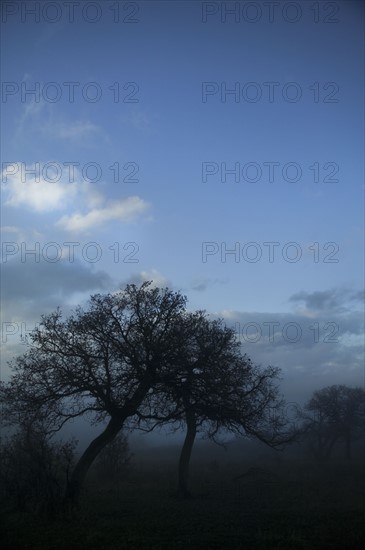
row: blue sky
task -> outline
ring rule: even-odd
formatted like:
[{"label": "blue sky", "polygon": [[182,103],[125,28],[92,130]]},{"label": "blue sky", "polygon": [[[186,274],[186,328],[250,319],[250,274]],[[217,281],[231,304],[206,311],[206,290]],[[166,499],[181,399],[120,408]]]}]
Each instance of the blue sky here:
[{"label": "blue sky", "polygon": [[[353,2],[280,2],[270,22],[267,2],[229,2],[155,1],[120,3],[120,22],[113,21],[112,1],[76,4],[73,23],[63,2],[41,2],[38,20],[28,11],[35,2],[5,2],[3,10],[2,77],[2,221],[3,261],[2,373],[7,376],[6,360],[25,348],[19,344],[20,327],[32,328],[41,315],[60,305],[66,312],[93,293],[112,291],[127,282],[149,280],[184,291],[191,307],[224,317],[227,323],[239,327],[243,348],[255,361],[282,367],[287,398],[300,399],[313,390],[333,383],[363,384],[363,233],[364,162],[363,3]],[[39,245],[39,258],[20,253]],[[76,243],[74,263],[70,261],[69,242]],[[279,323],[270,342],[268,323]],[[269,262],[269,243],[275,242],[274,259]],[[98,262],[87,261],[86,254],[101,254]],[[224,169],[238,168],[238,176],[223,174]],[[237,6],[237,15],[224,15],[224,10]],[[222,251],[236,248],[238,256],[231,254],[222,257]],[[263,255],[256,262],[248,261],[257,250]],[[299,249],[301,257],[297,262],[289,261]],[[236,89],[238,95],[224,95],[224,90]],[[202,251],[217,251],[202,260]],[[24,93],[37,88],[39,96]],[[113,179],[119,164],[119,182]],[[269,182],[269,165],[275,170]],[[294,342],[298,326],[302,335]],[[120,261],[113,261],[118,247]],[[59,261],[51,261],[57,251]]]}]

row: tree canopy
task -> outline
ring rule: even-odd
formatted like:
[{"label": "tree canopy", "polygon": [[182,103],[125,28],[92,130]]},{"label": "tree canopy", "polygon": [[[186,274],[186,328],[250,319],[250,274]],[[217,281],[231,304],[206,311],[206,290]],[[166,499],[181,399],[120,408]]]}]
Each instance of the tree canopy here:
[{"label": "tree canopy", "polygon": [[33,332],[31,349],[25,354],[15,359],[10,365],[14,373],[9,383],[1,385],[4,418],[15,423],[31,416],[35,421],[40,420],[49,431],[58,431],[69,419],[89,414],[93,423],[108,420],[106,428],[88,447],[77,464],[70,483],[70,496],[76,495],[92,462],[107,443],[111,441],[121,429],[128,418],[133,417],[156,380],[161,366],[172,366],[179,349],[178,331],[174,327],[185,307],[186,298],[179,293],[164,289],[152,288],[148,282],[139,286],[127,285],[125,290],[112,294],[92,296],[87,309],[78,307],[73,315],[64,321],[60,310],[42,317],[40,324]]},{"label": "tree canopy", "polygon": [[189,494],[188,485],[189,460],[196,435],[199,432],[216,441],[218,434],[228,432],[247,437],[256,437],[272,447],[279,447],[292,439],[293,434],[283,413],[283,402],[276,384],[279,373],[279,369],[272,367],[263,368],[254,364],[246,354],[242,354],[241,346],[232,329],[226,327],[221,319],[210,321],[204,311],[185,314],[179,329],[185,344],[175,363],[174,368],[162,373],[161,382],[146,402],[144,414],[140,413],[140,418],[148,421],[147,426],[151,430],[155,425],[176,424],[187,431],[180,458],[179,471],[179,491],[182,496]]},{"label": "tree canopy", "polygon": [[11,362],[12,378],[0,386],[4,416],[9,423],[39,422],[48,433],[57,432],[68,420],[87,415],[92,423],[107,423],[102,433],[93,440],[77,462],[68,486],[68,498],[76,498],[91,464],[107,444],[111,442],[126,424],[148,428],[171,422],[186,426],[186,437],[180,460],[180,485],[183,493],[187,493],[188,468],[191,451],[197,431],[203,432],[214,439],[221,429],[244,435],[257,437],[275,448],[290,439],[276,382],[279,370],[272,367],[262,368],[254,364],[248,356],[243,354],[232,329],[226,328],[221,320],[211,321],[204,311],[190,312],[186,311],[186,296],[168,289],[153,288],[148,281],[138,287],[132,283],[119,292],[92,296],[86,308],[79,307],[66,320],[59,309],[43,317],[31,337],[32,341],[29,351]]}]

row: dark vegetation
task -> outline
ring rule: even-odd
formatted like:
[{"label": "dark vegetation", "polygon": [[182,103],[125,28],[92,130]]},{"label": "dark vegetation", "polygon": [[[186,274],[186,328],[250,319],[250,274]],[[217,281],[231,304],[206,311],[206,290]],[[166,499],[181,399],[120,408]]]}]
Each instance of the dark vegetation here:
[{"label": "dark vegetation", "polygon": [[137,449],[128,467],[117,478],[107,480],[95,470],[90,470],[82,496],[80,509],[71,517],[57,517],[49,521],[30,510],[22,513],[2,504],[2,548],[83,549],[141,549],[172,548],[232,549],[249,548],[316,549],[327,548],[360,549],[364,540],[364,470],[358,448],[350,464],[342,458],[342,449],[325,466],[297,453],[265,453],[264,449],[238,443],[229,445],[227,451],[200,440],[194,449],[191,472],[191,488],[194,499],[176,499],[176,464],[180,453],[177,446]]},{"label": "dark vegetation", "polygon": [[[78,308],[66,321],[59,310],[42,318],[41,324],[33,333],[29,351],[12,362],[13,377],[0,387],[3,421],[8,430],[0,445],[2,546],[13,548],[292,548],[360,548],[364,535],[361,518],[364,512],[364,389],[332,386],[316,391],[303,409],[297,406],[295,417],[288,418],[287,407],[280,393],[278,368],[257,366],[243,351],[232,330],[224,326],[223,320],[211,321],[205,311],[187,312],[185,296],[166,289],[154,289],[147,282],[138,287],[129,284],[121,293],[92,296],[87,309]],[[185,435],[181,447],[130,449],[126,433],[158,430],[180,430]],[[78,416],[100,426],[99,433],[80,454],[75,440],[60,440],[60,430]],[[214,444],[227,440],[227,451]]]}]

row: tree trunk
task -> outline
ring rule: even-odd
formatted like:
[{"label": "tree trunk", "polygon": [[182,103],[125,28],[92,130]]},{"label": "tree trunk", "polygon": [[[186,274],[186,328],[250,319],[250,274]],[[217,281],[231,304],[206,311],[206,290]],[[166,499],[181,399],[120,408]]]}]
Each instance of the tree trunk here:
[{"label": "tree trunk", "polygon": [[84,452],[77,463],[70,477],[66,490],[64,501],[67,506],[70,505],[72,506],[77,503],[84,480],[89,469],[95,459],[105,446],[114,439],[122,427],[125,419],[126,418],[112,417],[104,431],[97,437],[93,440]]},{"label": "tree trunk", "polygon": [[103,432],[91,442],[80,458],[73,471],[66,489],[64,500],[65,507],[72,507],[77,503],[81,489],[88,471],[94,460],[107,444],[111,442],[122,428],[126,419],[134,414],[142,402],[151,385],[153,378],[150,372],[147,372],[143,380],[142,380],[131,398],[126,399],[123,408],[119,409],[118,414],[112,416],[107,426]]},{"label": "tree trunk", "polygon": [[197,430],[195,417],[193,413],[187,413],[186,418],[187,426],[187,430],[186,435],[180,456],[179,462],[178,477],[178,495],[184,498],[189,498],[191,495],[188,489],[189,467],[191,454]]}]

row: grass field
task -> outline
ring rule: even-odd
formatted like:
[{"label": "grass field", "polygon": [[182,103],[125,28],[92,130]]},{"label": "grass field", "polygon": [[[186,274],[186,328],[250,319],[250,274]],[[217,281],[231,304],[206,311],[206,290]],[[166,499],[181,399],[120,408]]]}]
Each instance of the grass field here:
[{"label": "grass field", "polygon": [[253,464],[211,460],[195,460],[192,465],[191,488],[195,498],[182,501],[175,497],[176,461],[149,461],[147,452],[145,459],[136,463],[125,478],[115,483],[102,486],[91,476],[85,489],[81,508],[72,520],[58,519],[51,522],[34,517],[31,513],[20,515],[3,507],[1,531],[1,548],[24,549],[172,549],[192,548],[203,549],[343,549],[355,550],[362,547],[365,540],[364,515],[364,467],[359,461],[349,464],[338,462],[320,468],[311,463],[293,459],[283,460],[274,467],[270,464],[255,464],[264,468],[268,475],[248,475],[233,482],[234,477],[240,474]]}]

